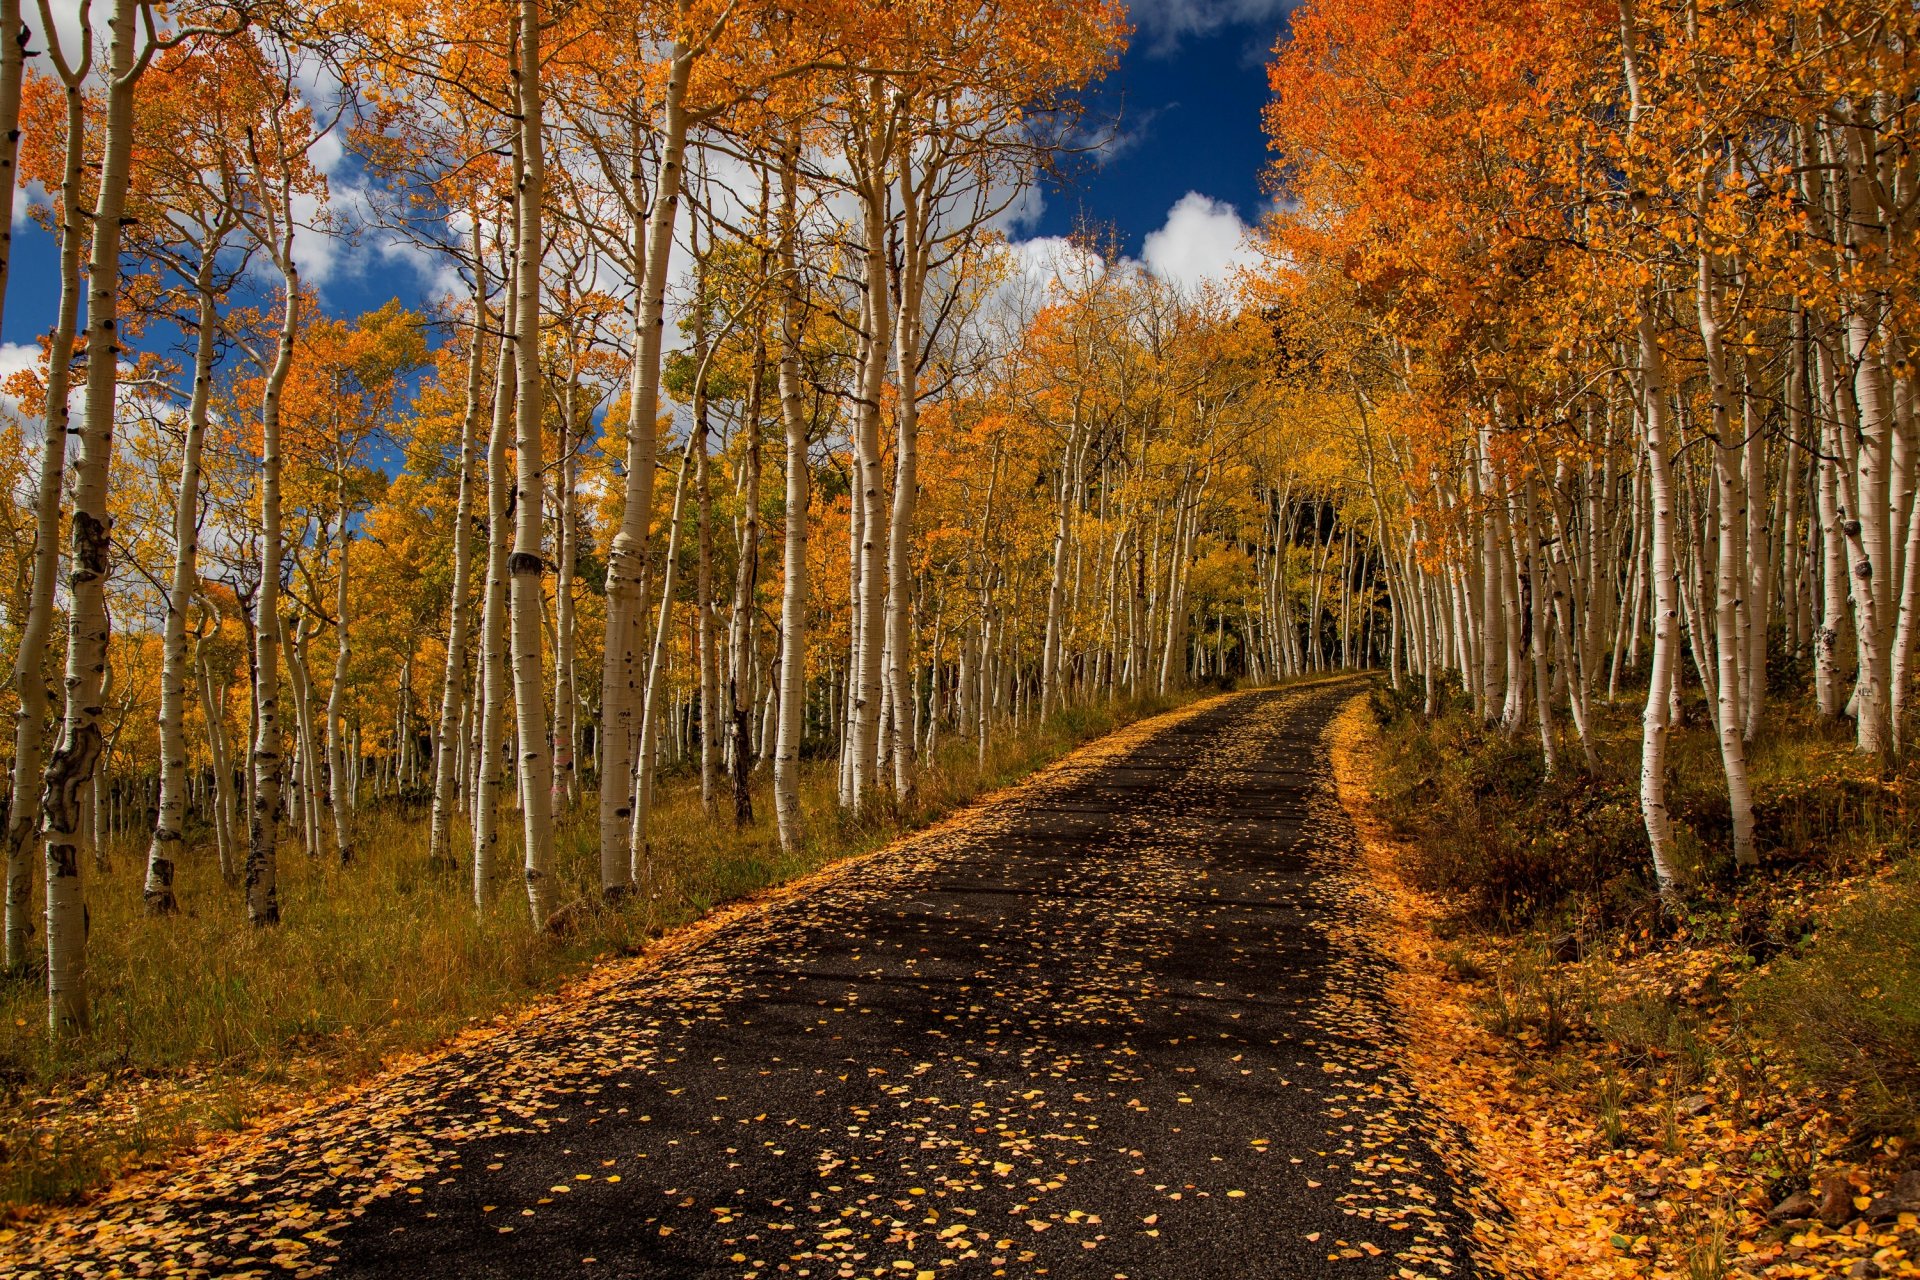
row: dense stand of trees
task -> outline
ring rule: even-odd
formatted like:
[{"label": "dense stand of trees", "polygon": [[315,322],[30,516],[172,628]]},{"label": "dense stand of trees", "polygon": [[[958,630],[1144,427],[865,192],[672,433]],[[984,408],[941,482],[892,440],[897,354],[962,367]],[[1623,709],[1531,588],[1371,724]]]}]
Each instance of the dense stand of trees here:
[{"label": "dense stand of trees", "polygon": [[[405,805],[418,814],[427,858],[485,903],[515,870],[535,928],[555,918],[555,827],[595,831],[606,899],[649,892],[651,796],[663,769],[696,772],[713,821],[772,821],[788,846],[805,839],[801,771],[837,767],[838,804],[852,812],[907,799],[923,759],[1088,700],[1406,656],[1413,634],[1385,607],[1404,570],[1351,466],[1351,426],[1339,397],[1277,380],[1288,326],[1221,293],[1183,293],[1088,243],[1037,260],[995,231],[1008,205],[1071,134],[1073,92],[1109,66],[1126,32],[1119,5],[1022,0],[750,3],[168,4],[115,0],[40,46],[1,45],[0,118],[18,111],[17,171],[52,194],[36,211],[59,247],[60,299],[37,366],[14,378],[4,446],[4,545],[17,573],[3,603],[16,731],[7,760],[5,966],[45,972],[55,1033],[87,1025],[85,884],[102,858],[145,853],[144,902],[159,917],[179,910],[182,860],[215,859],[257,926],[278,921],[277,866],[287,850],[351,865],[367,805]],[[328,239],[357,233],[439,265],[444,283],[430,309],[333,316],[304,273]],[[758,772],[771,776],[772,814],[754,811]]]},{"label": "dense stand of trees", "polygon": [[1885,761],[1911,748],[1920,560],[1920,431],[1915,422],[1916,218],[1920,216],[1920,15],[1910,5],[1790,0],[1429,5],[1419,1],[1316,0],[1298,13],[1271,69],[1276,178],[1288,197],[1274,223],[1269,303],[1288,337],[1292,377],[1349,402],[1359,471],[1376,506],[1398,650],[1428,696],[1452,682],[1488,723],[1537,738],[1550,770],[1570,751],[1593,763],[1595,709],[1620,696],[1643,705],[1641,800],[1653,868],[1663,894],[1677,894],[1681,875],[1667,803],[1669,735],[1699,688],[1723,764],[1735,861],[1755,861],[1748,755],[1769,724],[1768,694],[1796,670],[1822,716],[1848,720],[1860,751]]}]

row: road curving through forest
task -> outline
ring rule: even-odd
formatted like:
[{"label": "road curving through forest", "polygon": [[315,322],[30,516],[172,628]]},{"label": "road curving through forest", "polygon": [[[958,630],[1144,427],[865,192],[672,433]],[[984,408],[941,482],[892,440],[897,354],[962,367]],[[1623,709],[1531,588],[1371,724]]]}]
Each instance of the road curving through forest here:
[{"label": "road curving through forest", "polygon": [[1334,795],[1323,730],[1364,684],[1340,680],[1218,697],[1107,737],[988,804],[704,928],[660,957],[610,967],[534,1016],[158,1177],[129,1182],[92,1207],[21,1232],[0,1254],[10,1274],[157,1274],[424,1277],[1019,1276],[1165,1278],[1469,1276],[1471,1224],[1447,1160],[1453,1141],[1396,1067],[1397,1031],[1354,890],[1354,831]]}]

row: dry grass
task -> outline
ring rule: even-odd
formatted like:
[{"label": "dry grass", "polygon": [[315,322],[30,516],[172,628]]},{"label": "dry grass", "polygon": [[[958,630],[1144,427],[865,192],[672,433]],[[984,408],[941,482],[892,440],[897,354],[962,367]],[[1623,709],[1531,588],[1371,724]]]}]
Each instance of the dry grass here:
[{"label": "dry grass", "polygon": [[[599,958],[633,952],[652,936],[737,899],[922,826],[1113,728],[1172,706],[1172,699],[1117,706],[1071,708],[993,744],[983,769],[969,744],[951,740],[923,767],[911,810],[848,818],[833,805],[833,763],[812,762],[803,778],[802,799],[811,824],[806,844],[792,856],[778,848],[767,778],[755,779],[756,824],[744,830],[702,814],[695,777],[670,775],[660,784],[656,814],[657,897],[614,910],[600,907],[592,801],[562,819],[555,844],[561,902],[580,903],[572,930],[558,938],[534,930],[515,876],[504,877],[484,912],[475,910],[465,876],[430,871],[422,816],[364,813],[356,831],[357,862],[344,869],[282,844],[282,925],[265,931],[248,926],[238,889],[222,883],[209,849],[191,850],[176,881],[183,914],[154,920],[141,912],[141,843],[115,845],[109,870],[89,881],[94,1027],[82,1038],[50,1040],[39,983],[21,980],[0,987],[0,1211],[76,1197],[135,1164],[370,1072],[400,1053],[426,1048],[555,987]],[[503,866],[517,866],[518,844],[502,850]]]}]

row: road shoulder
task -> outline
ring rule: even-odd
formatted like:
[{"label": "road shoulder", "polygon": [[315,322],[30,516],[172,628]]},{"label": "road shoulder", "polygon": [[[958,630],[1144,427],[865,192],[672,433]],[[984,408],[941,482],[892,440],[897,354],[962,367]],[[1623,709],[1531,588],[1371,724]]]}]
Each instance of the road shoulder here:
[{"label": "road shoulder", "polygon": [[1330,723],[1326,738],[1340,801],[1355,828],[1364,876],[1365,924],[1378,948],[1394,962],[1387,987],[1406,1034],[1405,1067],[1424,1100],[1446,1120],[1456,1137],[1438,1144],[1457,1186],[1468,1189],[1475,1222],[1476,1261],[1495,1274],[1591,1278],[1635,1275],[1637,1270],[1621,1266],[1611,1242],[1616,1227],[1606,1208],[1566,1172],[1578,1166],[1578,1153],[1555,1117],[1528,1103],[1509,1056],[1483,1026],[1467,995],[1438,957],[1440,903],[1406,883],[1399,874],[1399,846],[1374,808],[1372,773],[1376,731],[1364,696],[1358,696]]}]

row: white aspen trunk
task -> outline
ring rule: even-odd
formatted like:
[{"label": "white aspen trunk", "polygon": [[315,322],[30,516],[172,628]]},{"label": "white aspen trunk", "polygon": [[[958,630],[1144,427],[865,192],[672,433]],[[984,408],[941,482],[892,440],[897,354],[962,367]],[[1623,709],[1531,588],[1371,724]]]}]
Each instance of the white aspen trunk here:
[{"label": "white aspen trunk", "polygon": [[1739,600],[1748,575],[1742,559],[1746,512],[1739,474],[1741,443],[1734,437],[1730,386],[1718,312],[1718,286],[1709,256],[1699,254],[1696,292],[1698,323],[1708,367],[1717,508],[1718,545],[1715,579],[1716,727],[1730,804],[1736,865],[1744,868],[1754,865],[1752,797],[1747,775],[1744,741],[1745,716],[1741,704],[1742,675],[1740,663],[1746,649],[1738,625]]},{"label": "white aspen trunk", "polygon": [[1492,512],[1501,499],[1492,487],[1490,465],[1485,452],[1486,427],[1480,428],[1480,451],[1469,465],[1470,490],[1474,499],[1472,514],[1477,527],[1479,551],[1477,570],[1479,637],[1479,669],[1476,697],[1480,719],[1490,726],[1501,717],[1495,706],[1494,693],[1504,661],[1503,642],[1505,635],[1498,544]]},{"label": "white aspen trunk", "polygon": [[1670,912],[1678,908],[1679,883],[1666,798],[1666,757],[1670,720],[1670,700],[1677,675],[1679,609],[1674,530],[1674,486],[1669,452],[1666,367],[1655,330],[1653,297],[1643,291],[1638,322],[1640,352],[1639,379],[1648,458],[1653,598],[1653,645],[1648,696],[1644,712],[1641,771],[1641,802],[1658,889]]},{"label": "white aspen trunk", "polygon": [[708,408],[704,384],[705,340],[696,343],[696,356],[704,368],[694,391],[693,457],[697,530],[695,601],[695,662],[700,721],[699,744],[700,793],[703,812],[710,820],[716,815],[716,780],[719,737],[716,731],[720,715],[713,590],[713,510],[708,452]]},{"label": "white aspen trunk", "polygon": [[215,701],[210,661],[203,648],[196,656],[197,682],[201,709],[207,728],[209,757],[213,783],[211,807],[219,868],[223,882],[230,884],[235,882],[238,870],[234,855],[235,806],[232,779],[232,766],[225,728],[224,699]]},{"label": "white aspen trunk", "polygon": [[562,405],[555,506],[557,558],[554,598],[553,737],[551,807],[555,813],[569,812],[578,797],[577,763],[577,684],[575,670],[577,621],[574,593],[578,548],[576,498],[578,463],[575,443],[578,352],[570,370]]},{"label": "white aspen trunk", "polygon": [[[1853,300],[1846,319],[1847,350],[1855,368],[1854,398],[1858,408],[1858,445],[1848,518],[1842,526],[1850,553],[1855,632],[1859,663],[1854,693],[1857,749],[1885,758],[1891,754],[1891,668],[1892,542],[1889,509],[1892,418],[1877,322],[1869,316],[1867,300]],[[1841,148],[1847,160],[1850,215],[1846,222],[1848,257],[1857,261],[1866,251],[1868,218],[1875,214],[1866,155],[1871,144],[1864,128],[1853,127]]]},{"label": "white aspen trunk", "polygon": [[117,321],[123,217],[133,155],[133,90],[152,50],[136,56],[138,0],[115,0],[111,18],[106,94],[106,125],[87,276],[87,402],[71,479],[73,504],[67,578],[69,597],[64,716],[58,742],[44,769],[42,830],[45,841],[48,1010],[50,1029],[57,1036],[90,1026],[86,968],[86,932],[83,882],[83,806],[102,751],[101,694],[110,626],[104,589],[110,565],[111,516],[107,504],[117,399],[120,343]]},{"label": "white aspen trunk", "polygon": [[[1836,720],[1843,712],[1840,660],[1841,629],[1848,624],[1848,583],[1845,536],[1841,529],[1844,516],[1840,493],[1841,426],[1836,412],[1823,414],[1822,457],[1818,461],[1817,499],[1821,531],[1822,586],[1821,619],[1815,641],[1816,696],[1822,716]],[[1834,404],[1826,357],[1816,347],[1816,356],[1827,403]]]},{"label": "white aspen trunk", "polygon": [[1549,777],[1558,772],[1558,748],[1554,732],[1547,652],[1547,629],[1549,617],[1548,590],[1549,575],[1543,570],[1544,549],[1540,534],[1538,486],[1530,474],[1523,485],[1523,513],[1527,542],[1527,572],[1530,588],[1531,663],[1537,719],[1545,769]]},{"label": "white aspen trunk", "polygon": [[[45,728],[49,710],[43,670],[52,628],[55,585],[60,565],[61,490],[70,420],[70,384],[83,281],[81,271],[82,217],[80,207],[86,155],[86,104],[82,76],[57,59],[66,98],[66,123],[58,234],[60,295],[48,352],[48,370],[35,505],[34,551],[27,612],[16,649],[12,677],[18,701],[6,825],[5,971],[13,975],[25,971],[32,928],[32,872],[29,851],[40,828]],[[16,42],[0,31],[10,50]],[[11,222],[0,233],[10,236]]]},{"label": "white aspen trunk", "polygon": [[648,535],[652,512],[661,352],[664,333],[665,287],[682,182],[689,114],[685,97],[695,53],[683,40],[672,45],[663,106],[662,158],[642,246],[640,228],[635,229],[634,259],[642,274],[636,285],[635,315],[636,353],[631,372],[621,522],[608,548],[602,699],[599,829],[601,892],[611,902],[632,892],[637,854],[630,841],[636,811],[633,724],[638,698],[634,652],[635,631],[645,606]]},{"label": "white aspen trunk", "polygon": [[336,647],[333,671],[325,711],[326,786],[325,794],[332,821],[335,850],[340,866],[353,862],[351,827],[352,795],[347,779],[347,747],[344,737],[343,714],[351,651],[348,606],[351,534],[349,525],[350,511],[345,492],[343,459],[339,508],[340,527],[335,602]]},{"label": "white aspen trunk", "polygon": [[176,869],[175,854],[182,844],[186,805],[186,756],[185,713],[188,660],[186,616],[197,581],[198,498],[201,454],[208,414],[218,326],[217,299],[214,280],[219,245],[211,235],[203,248],[196,273],[197,326],[193,382],[186,422],[174,523],[174,552],[164,628],[159,718],[160,786],[156,818],[149,848],[143,898],[148,914],[167,915],[178,909],[173,889]]},{"label": "white aspen trunk", "polygon": [[454,862],[449,852],[461,753],[465,739],[462,716],[466,680],[473,521],[473,478],[482,392],[482,365],[488,321],[486,302],[486,270],[482,253],[480,219],[476,216],[472,234],[473,264],[475,273],[465,403],[460,435],[456,508],[453,534],[453,572],[446,658],[443,671],[441,708],[435,737],[434,784],[429,840],[429,866],[450,870]]},{"label": "white aspen trunk", "polygon": [[282,619],[281,642],[286,655],[289,680],[294,696],[294,775],[295,815],[299,826],[303,848],[309,856],[319,856],[320,846],[318,791],[312,717],[310,668],[307,660],[310,616],[302,613],[292,622]]},{"label": "white aspen trunk", "polygon": [[[758,580],[761,543],[760,509],[762,477],[761,429],[762,389],[767,369],[764,331],[756,336],[744,426],[747,434],[744,463],[743,510],[729,631],[732,663],[727,684],[727,700],[733,740],[733,805],[736,829],[753,823],[754,816],[749,779],[755,756],[751,723],[751,701],[757,651],[754,609]],[[764,215],[767,203],[764,179],[761,206]],[[762,256],[761,275],[763,282],[767,267]]]},{"label": "white aspen trunk", "polygon": [[521,0],[519,11],[520,54],[518,67],[519,133],[523,167],[518,196],[515,347],[517,368],[516,437],[518,495],[514,541],[508,560],[511,604],[511,644],[523,827],[524,876],[533,925],[545,928],[553,916],[551,789],[552,775],[544,700],[541,627],[543,562],[541,541],[544,488],[542,433],[545,381],[541,363],[541,288],[545,246],[543,209],[545,173],[538,0]]},{"label": "white aspen trunk", "polygon": [[473,823],[473,891],[477,908],[484,908],[496,873],[501,795],[505,787],[503,752],[508,685],[506,651],[507,571],[507,441],[517,387],[511,337],[503,333],[496,366],[495,391],[487,457],[488,518],[487,523],[488,566],[482,613],[479,737]]},{"label": "white aspen trunk", "polygon": [[[265,237],[282,279],[282,314],[273,357],[264,382],[261,406],[262,456],[261,491],[262,575],[254,602],[253,626],[256,652],[254,736],[250,754],[251,797],[248,852],[243,876],[249,920],[258,927],[280,922],[277,876],[277,824],[281,802],[281,767],[279,577],[284,554],[281,500],[282,469],[280,408],[283,391],[291,370],[300,323],[301,283],[293,248],[295,231],[290,214],[292,179],[285,156],[280,158],[280,170],[272,179],[278,189],[262,201]],[[250,146],[255,172],[263,172],[256,147]]]},{"label": "white aspen trunk", "polygon": [[921,317],[929,244],[921,191],[914,186],[915,163],[909,154],[901,163],[899,181],[902,211],[901,264],[894,344],[897,373],[895,484],[888,541],[886,617],[887,688],[893,716],[892,759],[895,803],[903,808],[912,804],[915,738],[908,728],[913,664],[913,630],[908,616],[912,586],[909,559],[913,517],[917,495],[917,438],[920,359],[923,339]]},{"label": "white aspen trunk", "polygon": [[1769,620],[1772,610],[1773,540],[1770,522],[1772,514],[1767,493],[1768,474],[1766,442],[1763,426],[1763,411],[1756,395],[1758,362],[1753,355],[1744,357],[1742,404],[1744,487],[1743,496],[1747,519],[1744,537],[1745,578],[1740,623],[1746,647],[1741,666],[1744,705],[1741,730],[1745,741],[1752,742],[1758,735],[1764,714],[1767,681]]},{"label": "white aspen trunk", "polygon": [[1916,614],[1920,612],[1920,501],[1911,503],[1905,533],[1904,571],[1898,601],[1898,619],[1892,656],[1891,725],[1893,751],[1897,754],[1905,750],[1906,740],[1903,730],[1908,714],[1912,689],[1916,642]]},{"label": "white aspen trunk", "polygon": [[859,813],[877,779],[886,598],[888,529],[879,423],[891,335],[886,236],[891,221],[889,184],[891,95],[877,75],[869,81],[860,146],[846,157],[861,169],[860,196],[863,214],[862,374],[855,414],[856,463],[859,470],[858,497],[863,510],[860,556],[859,645],[855,655],[856,676],[851,739],[848,808]]},{"label": "white aspen trunk", "polygon": [[1066,557],[1070,533],[1072,499],[1076,496],[1071,474],[1080,449],[1081,419],[1080,405],[1076,402],[1060,461],[1061,471],[1056,485],[1054,530],[1052,535],[1047,612],[1042,654],[1041,699],[1043,713],[1058,706],[1062,639],[1065,621],[1066,579]]},{"label": "white aspen trunk", "polygon": [[[630,876],[648,898],[658,892],[653,873],[649,832],[654,767],[657,750],[662,673],[668,657],[667,645],[677,573],[677,564],[691,464],[691,441],[675,485],[659,611],[651,643],[645,684],[630,836],[633,860]],[[676,724],[675,741],[679,742],[679,730]]]},{"label": "white aspen trunk", "polygon": [[849,659],[845,674],[839,725],[840,736],[838,797],[841,808],[850,808],[852,804],[853,757],[856,728],[855,723],[859,701],[858,685],[861,669],[860,654],[862,615],[861,573],[865,504],[855,496],[850,496],[848,553],[849,565],[848,579]]},{"label": "white aspen trunk", "polygon": [[801,331],[797,251],[795,154],[791,149],[783,156],[780,231],[781,274],[781,339],[778,373],[782,420],[785,436],[785,503],[783,535],[783,582],[779,663],[779,710],[773,772],[774,807],[782,851],[795,853],[804,837],[798,787],[800,755],[805,733],[807,554],[810,477],[808,453],[808,424],[802,400],[799,344]]}]

